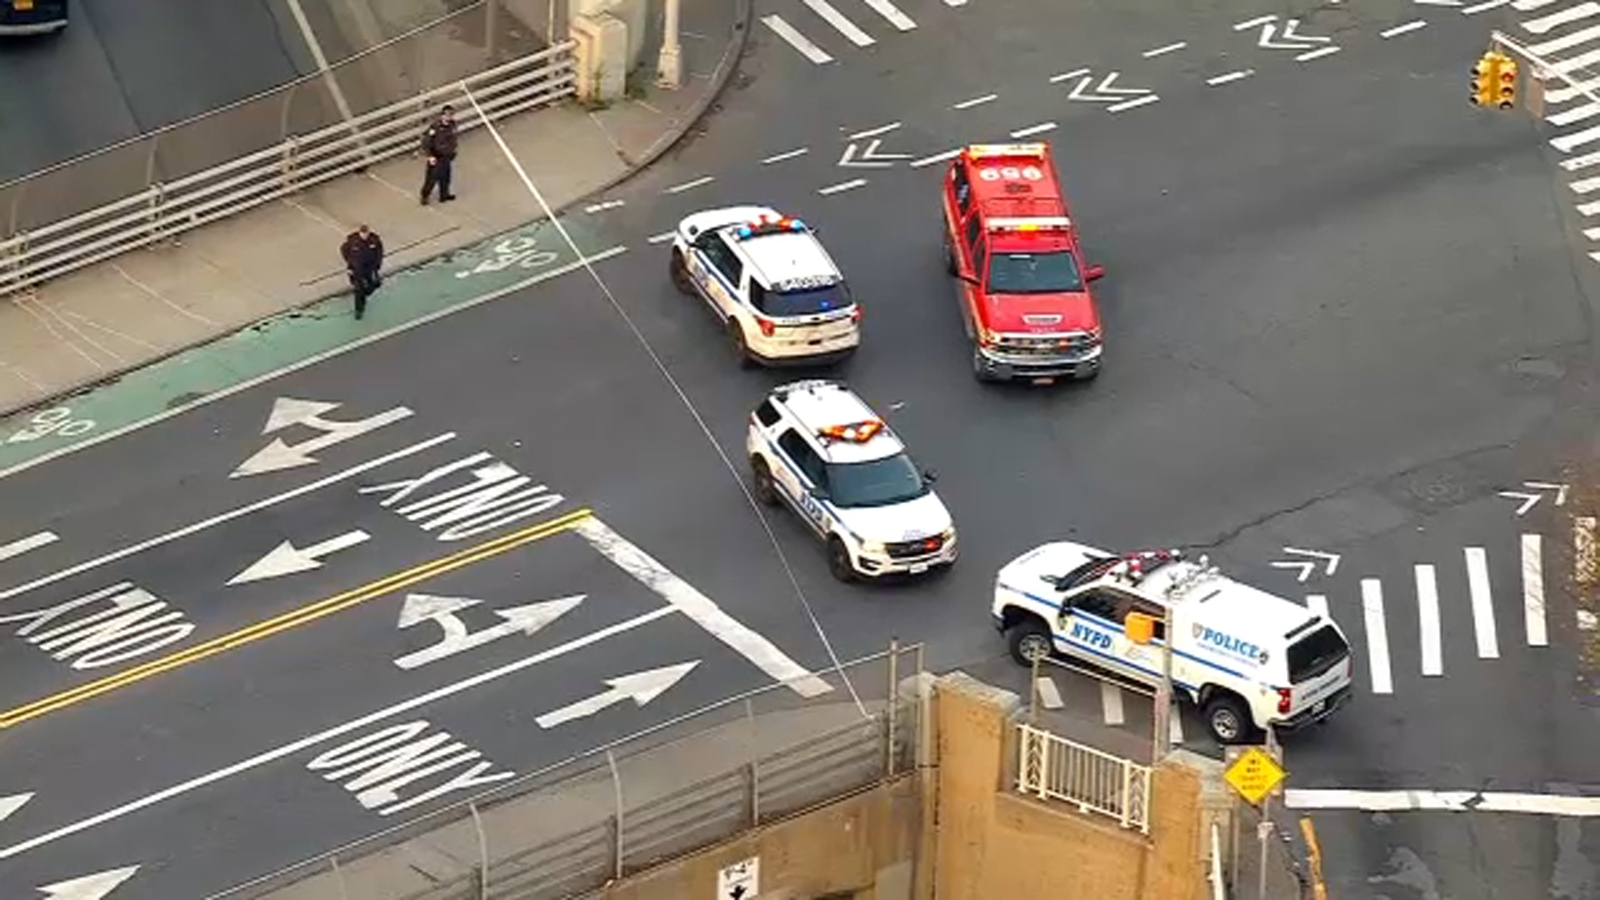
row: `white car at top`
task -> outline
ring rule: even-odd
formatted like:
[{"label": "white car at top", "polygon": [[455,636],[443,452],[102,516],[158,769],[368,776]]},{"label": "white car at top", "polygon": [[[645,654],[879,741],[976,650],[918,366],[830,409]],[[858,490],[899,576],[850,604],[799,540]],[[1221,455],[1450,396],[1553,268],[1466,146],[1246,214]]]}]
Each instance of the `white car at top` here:
[{"label": "white car at top", "polygon": [[842,582],[893,574],[912,575],[946,569],[957,561],[957,535],[949,512],[932,489],[933,473],[920,469],[909,456],[900,438],[856,395],[836,380],[807,380],[776,387],[750,416],[746,444],[756,496],[763,504],[787,504],[827,547],[830,572]]},{"label": "white car at top", "polygon": [[674,233],[670,267],[671,282],[683,293],[701,297],[721,324],[730,346],[741,366],[794,364],[827,365],[850,356],[860,344],[860,312],[839,269],[806,223],[764,206],[741,206],[698,212],[683,219]]}]

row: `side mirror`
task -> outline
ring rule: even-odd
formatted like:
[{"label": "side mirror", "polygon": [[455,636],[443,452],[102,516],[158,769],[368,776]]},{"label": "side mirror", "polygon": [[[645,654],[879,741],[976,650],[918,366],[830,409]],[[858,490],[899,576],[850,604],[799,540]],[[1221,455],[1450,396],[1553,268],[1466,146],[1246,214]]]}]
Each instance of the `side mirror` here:
[{"label": "side mirror", "polygon": [[1131,642],[1140,645],[1146,645],[1150,643],[1154,636],[1155,621],[1153,617],[1141,613],[1131,612],[1125,617],[1124,628],[1125,634]]},{"label": "side mirror", "polygon": [[931,469],[927,469],[922,472],[922,476],[925,482],[932,484],[938,480],[938,475],[936,471]]},{"label": "side mirror", "polygon": [[1097,264],[1093,264],[1088,266],[1085,273],[1087,281],[1092,282],[1104,277],[1106,273],[1104,266]]}]

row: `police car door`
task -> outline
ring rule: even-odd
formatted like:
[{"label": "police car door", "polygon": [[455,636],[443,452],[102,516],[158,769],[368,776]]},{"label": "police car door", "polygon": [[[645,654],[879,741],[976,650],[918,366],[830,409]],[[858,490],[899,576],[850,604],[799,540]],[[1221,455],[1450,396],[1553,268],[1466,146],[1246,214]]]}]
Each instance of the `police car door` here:
[{"label": "police car door", "polygon": [[743,264],[719,231],[707,231],[696,239],[690,265],[691,276],[700,289],[702,296],[723,321],[739,306],[738,284],[743,273]]},{"label": "police car door", "polygon": [[1095,586],[1065,598],[1058,616],[1056,635],[1059,650],[1120,672],[1127,671],[1120,652],[1126,643],[1117,614],[1125,599],[1120,593],[1101,586]]},{"label": "police car door", "polygon": [[824,462],[793,427],[784,430],[777,443],[785,464],[779,466],[772,474],[782,494],[812,529],[823,536],[827,533],[828,516],[823,506],[826,491]]}]

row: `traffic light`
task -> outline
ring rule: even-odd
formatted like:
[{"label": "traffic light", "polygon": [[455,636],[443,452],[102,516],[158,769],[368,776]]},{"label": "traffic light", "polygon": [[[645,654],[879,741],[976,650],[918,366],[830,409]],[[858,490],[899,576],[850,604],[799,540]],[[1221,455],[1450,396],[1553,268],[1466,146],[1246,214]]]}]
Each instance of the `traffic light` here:
[{"label": "traffic light", "polygon": [[1508,56],[1501,56],[1495,68],[1496,78],[1496,95],[1498,108],[1502,110],[1515,109],[1518,85],[1518,74],[1519,66],[1516,60]]},{"label": "traffic light", "polygon": [[1472,69],[1472,93],[1470,99],[1474,106],[1486,107],[1494,105],[1495,91],[1494,87],[1497,64],[1497,53],[1489,52],[1482,55]]}]

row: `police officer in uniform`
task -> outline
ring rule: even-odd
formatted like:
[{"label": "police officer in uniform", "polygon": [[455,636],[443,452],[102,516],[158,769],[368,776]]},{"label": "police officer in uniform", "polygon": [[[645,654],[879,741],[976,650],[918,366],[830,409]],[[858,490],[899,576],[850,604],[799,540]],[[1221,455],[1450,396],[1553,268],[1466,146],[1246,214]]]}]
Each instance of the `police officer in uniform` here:
[{"label": "police officer in uniform", "polygon": [[354,298],[354,314],[357,321],[363,318],[368,297],[381,285],[381,269],[384,252],[384,246],[380,236],[365,224],[360,224],[356,230],[348,235],[339,250],[346,263]]},{"label": "police officer in uniform", "polygon": [[425,131],[422,137],[421,148],[426,160],[425,177],[421,192],[422,205],[428,205],[432,191],[437,185],[440,202],[446,202],[456,199],[450,190],[453,163],[457,150],[457,132],[452,108],[448,105],[443,107],[440,115]]}]

